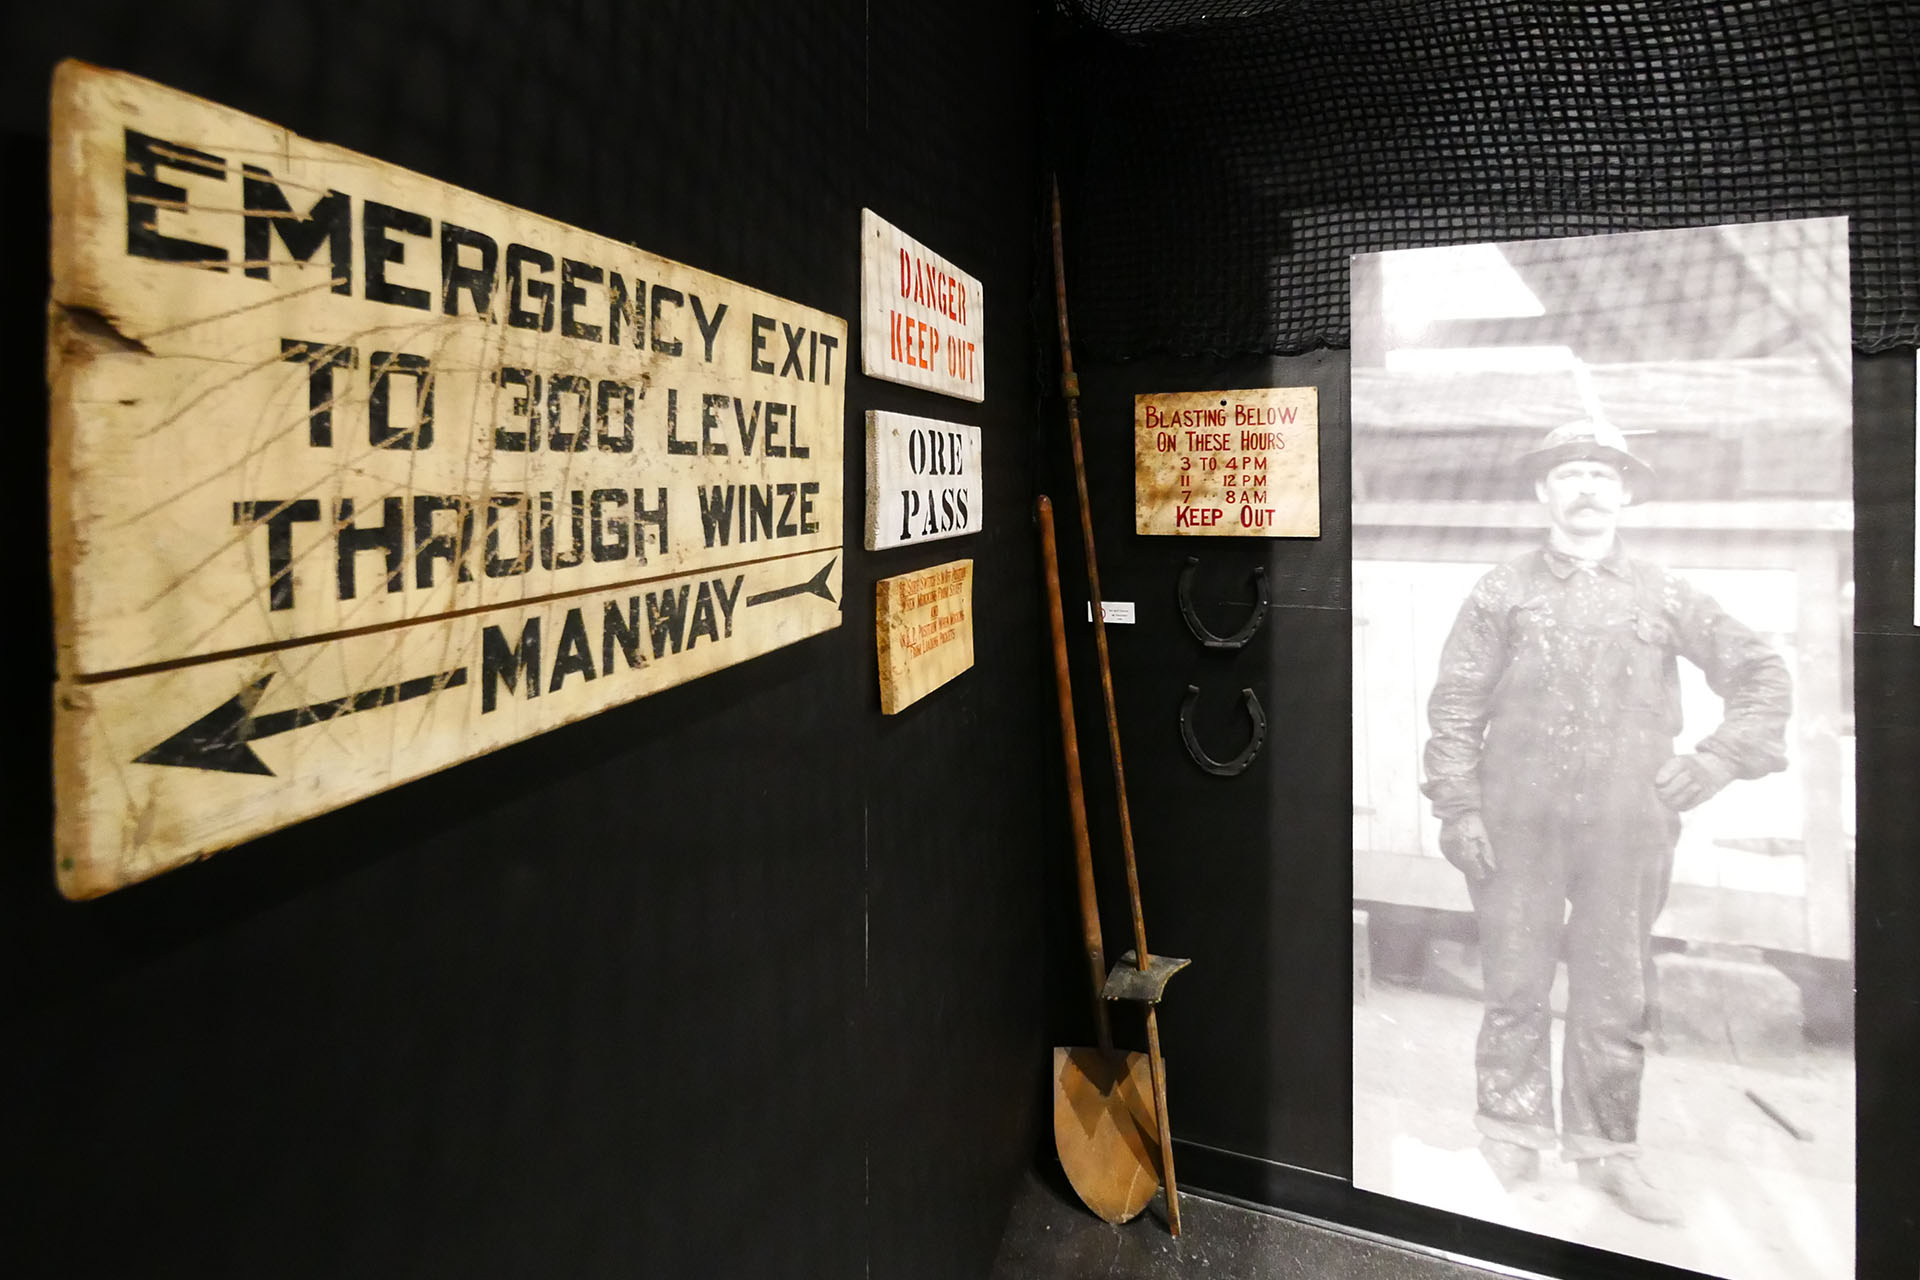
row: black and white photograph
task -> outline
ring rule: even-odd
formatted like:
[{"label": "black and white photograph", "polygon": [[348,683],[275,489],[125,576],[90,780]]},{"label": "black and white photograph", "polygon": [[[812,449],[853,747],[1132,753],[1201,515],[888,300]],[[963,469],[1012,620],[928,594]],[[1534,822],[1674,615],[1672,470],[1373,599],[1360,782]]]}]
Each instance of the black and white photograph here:
[{"label": "black and white photograph", "polygon": [[1854,1253],[1852,475],[1848,221],[1822,218],[1395,251],[1356,256],[1352,265],[1354,1181],[1359,1188],[1570,1241],[1740,1280],[1852,1275]]}]

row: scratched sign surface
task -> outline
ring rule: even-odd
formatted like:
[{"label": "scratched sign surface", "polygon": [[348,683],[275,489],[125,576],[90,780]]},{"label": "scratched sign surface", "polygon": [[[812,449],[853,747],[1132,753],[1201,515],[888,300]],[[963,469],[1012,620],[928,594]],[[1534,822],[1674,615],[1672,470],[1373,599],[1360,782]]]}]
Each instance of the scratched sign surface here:
[{"label": "scratched sign surface", "polygon": [[876,582],[876,640],[882,713],[892,716],[974,667],[973,561],[965,558]]},{"label": "scratched sign surface", "polygon": [[1315,386],[1142,395],[1136,396],[1136,533],[1205,536],[1316,537],[1320,534],[1317,393]]},{"label": "scratched sign surface", "polygon": [[868,209],[862,211],[862,365],[864,374],[976,402],[984,400],[984,291],[981,282]]},{"label": "scratched sign surface", "polygon": [[845,321],[130,76],[71,62],[58,68],[52,102],[51,508],[58,662],[55,734],[58,880],[70,897],[92,896],[394,785],[839,625]]}]

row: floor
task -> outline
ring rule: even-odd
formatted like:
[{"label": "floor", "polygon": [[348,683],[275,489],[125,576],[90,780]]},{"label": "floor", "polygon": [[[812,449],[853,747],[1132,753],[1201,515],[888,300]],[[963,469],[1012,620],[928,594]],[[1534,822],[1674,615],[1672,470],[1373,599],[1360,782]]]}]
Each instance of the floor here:
[{"label": "floor", "polygon": [[1123,1226],[1111,1226],[1093,1216],[1076,1198],[1057,1166],[1027,1176],[1013,1207],[990,1280],[1194,1280],[1199,1277],[1240,1280],[1480,1280],[1513,1272],[1491,1272],[1293,1218],[1187,1192],[1181,1195],[1182,1236],[1175,1240],[1166,1233],[1164,1200],[1157,1196],[1144,1213]]},{"label": "floor", "polygon": [[[1761,1061],[1714,1061],[1669,1052],[1649,1055],[1641,1122],[1644,1164],[1684,1202],[1689,1220],[1681,1227],[1658,1227],[1627,1216],[1601,1194],[1577,1184],[1571,1166],[1549,1158],[1542,1181],[1504,1192],[1480,1157],[1471,1118],[1473,1039],[1481,1008],[1478,999],[1380,982],[1367,1002],[1354,1006],[1356,1185],[1480,1219],[1718,1275],[1764,1280],[1853,1274],[1853,1063],[1846,1049],[1810,1046],[1790,1057]],[[1239,1280],[1475,1280],[1513,1272],[1492,1270],[1190,1191],[1182,1196],[1183,1234],[1169,1238],[1161,1199],[1124,1227],[1108,1226],[1082,1207],[1056,1163],[1027,1175],[1002,1241],[992,1280],[1168,1280],[1223,1276]],[[1757,1104],[1756,1097],[1790,1120],[1791,1132]]]},{"label": "floor", "polygon": [[[1688,1218],[1680,1227],[1652,1225],[1627,1216],[1598,1192],[1578,1184],[1572,1165],[1549,1158],[1541,1180],[1504,1193],[1481,1157],[1471,1117],[1473,1041],[1481,1011],[1480,1001],[1378,982],[1369,1001],[1354,1006],[1354,1179],[1356,1186],[1473,1217],[1715,1275],[1751,1280],[1785,1280],[1853,1274],[1854,1081],[1852,1057],[1846,1049],[1811,1046],[1788,1057],[1748,1061],[1717,1060],[1669,1052],[1648,1054],[1640,1121],[1644,1168],[1678,1197]],[[1796,1127],[1792,1133],[1760,1106],[1759,1099]]]}]

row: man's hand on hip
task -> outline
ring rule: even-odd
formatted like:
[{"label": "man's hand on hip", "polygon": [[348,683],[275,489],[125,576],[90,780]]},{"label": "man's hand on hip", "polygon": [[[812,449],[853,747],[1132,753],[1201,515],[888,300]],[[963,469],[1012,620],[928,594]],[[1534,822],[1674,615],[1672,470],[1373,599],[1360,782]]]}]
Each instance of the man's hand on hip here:
[{"label": "man's hand on hip", "polygon": [[1708,800],[1735,779],[1732,766],[1712,753],[1700,753],[1674,757],[1661,766],[1654,776],[1654,785],[1661,802],[1676,811],[1687,811]]},{"label": "man's hand on hip", "polygon": [[1440,849],[1448,861],[1473,881],[1482,880],[1495,871],[1496,865],[1485,825],[1479,813],[1470,812],[1443,820],[1439,836]]}]

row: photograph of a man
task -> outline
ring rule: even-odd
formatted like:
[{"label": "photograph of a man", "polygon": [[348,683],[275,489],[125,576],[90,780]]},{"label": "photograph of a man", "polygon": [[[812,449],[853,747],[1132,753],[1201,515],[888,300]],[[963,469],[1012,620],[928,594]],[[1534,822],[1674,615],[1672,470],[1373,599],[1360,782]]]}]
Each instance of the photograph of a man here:
[{"label": "photograph of a man", "polygon": [[1357,1188],[1509,1227],[1735,1280],[1791,1280],[1852,1274],[1855,1236],[1853,536],[1853,362],[1847,220],[1829,217],[1449,244],[1357,254],[1351,262],[1352,1180]]},{"label": "photograph of a man", "polygon": [[[1603,1190],[1631,1215],[1655,1223],[1682,1222],[1683,1204],[1642,1169],[1637,1141],[1652,967],[1652,928],[1667,899],[1681,815],[1736,781],[1783,770],[1791,688],[1785,663],[1755,633],[1678,575],[1632,555],[1617,530],[1621,509],[1650,495],[1655,478],[1617,429],[1583,418],[1558,427],[1520,461],[1548,520],[1544,545],[1485,574],[1463,604],[1446,642],[1429,702],[1423,790],[1439,820],[1441,852],[1466,876],[1479,932],[1486,1002],[1475,1053],[1481,1150],[1505,1186],[1539,1178],[1541,1151],[1559,1147],[1586,1184]],[[1726,707],[1721,723],[1692,746],[1675,747],[1682,721],[1677,662],[1697,665]],[[1568,982],[1558,1123],[1551,1072],[1549,994],[1564,950]]]}]

